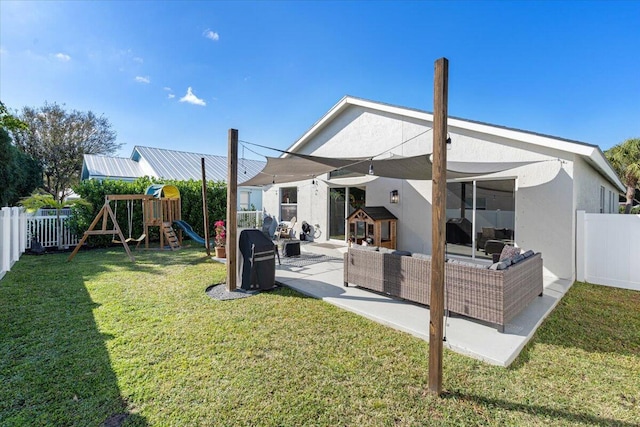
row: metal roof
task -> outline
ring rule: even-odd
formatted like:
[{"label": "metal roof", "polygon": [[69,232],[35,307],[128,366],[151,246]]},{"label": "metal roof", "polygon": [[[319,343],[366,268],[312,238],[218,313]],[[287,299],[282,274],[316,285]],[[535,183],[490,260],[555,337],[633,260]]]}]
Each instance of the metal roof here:
[{"label": "metal roof", "polygon": [[134,179],[145,175],[139,163],[128,158],[116,157],[97,155],[85,154],[83,164],[82,179],[86,179],[92,177],[122,179]]},{"label": "metal roof", "polygon": [[[163,149],[141,146],[135,146],[131,158],[137,162],[142,158],[146,161],[159,178],[179,180],[198,180],[202,179],[201,158],[205,157],[206,180],[227,181],[227,157]],[[238,159],[238,181],[242,182],[258,174],[267,162],[247,159]]]},{"label": "metal roof", "polygon": [[[205,157],[206,179],[227,182],[227,158],[223,156],[210,155],[157,148],[141,146],[135,146],[130,158],[93,155],[88,154],[84,156],[82,179],[96,178],[133,179],[146,176],[175,180],[198,180],[202,179],[201,158]],[[244,159],[238,159],[238,182],[243,182],[258,174],[267,163],[263,161]]]}]

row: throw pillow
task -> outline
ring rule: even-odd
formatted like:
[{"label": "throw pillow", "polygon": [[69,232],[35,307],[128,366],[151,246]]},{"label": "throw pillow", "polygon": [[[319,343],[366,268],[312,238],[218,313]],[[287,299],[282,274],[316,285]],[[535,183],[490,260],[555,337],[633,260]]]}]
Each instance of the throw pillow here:
[{"label": "throw pillow", "polygon": [[528,250],[522,254],[526,258],[530,257],[530,256],[534,255],[534,251],[532,250]]},{"label": "throw pillow", "polygon": [[512,258],[520,253],[520,249],[510,245],[505,245],[501,253],[500,258],[499,260],[502,261],[509,258]]},{"label": "throw pillow", "polygon": [[525,259],[524,255],[522,254],[517,254],[517,255],[511,258],[512,262],[512,264],[515,264]]},{"label": "throw pillow", "polygon": [[503,270],[507,268],[511,265],[511,259],[506,259],[504,260],[493,264],[488,268],[491,270]]},{"label": "throw pillow", "polygon": [[418,259],[427,260],[431,260],[431,255],[424,254],[420,253],[413,253],[411,256],[414,258]]}]

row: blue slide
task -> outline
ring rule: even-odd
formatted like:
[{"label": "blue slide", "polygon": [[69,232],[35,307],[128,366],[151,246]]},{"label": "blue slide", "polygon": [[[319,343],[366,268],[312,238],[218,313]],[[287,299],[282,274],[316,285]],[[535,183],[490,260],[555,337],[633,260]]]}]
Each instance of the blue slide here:
[{"label": "blue slide", "polygon": [[[205,245],[205,239],[200,236],[193,230],[192,226],[184,221],[180,220],[176,220],[178,221],[174,221],[174,224],[181,229],[194,241],[200,244]],[[213,241],[210,241],[211,245],[213,245]]]}]

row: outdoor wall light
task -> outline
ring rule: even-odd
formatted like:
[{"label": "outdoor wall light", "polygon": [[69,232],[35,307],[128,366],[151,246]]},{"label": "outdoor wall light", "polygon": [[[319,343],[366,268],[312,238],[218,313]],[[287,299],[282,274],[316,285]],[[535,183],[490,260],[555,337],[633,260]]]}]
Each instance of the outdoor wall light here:
[{"label": "outdoor wall light", "polygon": [[369,167],[368,174],[370,175],[374,175],[374,171],[372,162],[371,160]]},{"label": "outdoor wall light", "polygon": [[390,203],[394,204],[398,204],[399,202],[399,194],[398,190],[392,190],[390,193]]},{"label": "outdoor wall light", "polygon": [[452,141],[450,137],[451,136],[447,136],[446,143],[446,148],[447,150],[451,150],[452,145]]}]

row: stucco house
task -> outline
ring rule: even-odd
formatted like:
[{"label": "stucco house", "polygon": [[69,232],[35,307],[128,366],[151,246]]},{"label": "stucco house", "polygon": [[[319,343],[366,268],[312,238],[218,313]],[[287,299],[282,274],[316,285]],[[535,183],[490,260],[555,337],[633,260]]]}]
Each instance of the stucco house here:
[{"label": "stucco house", "polygon": [[[95,155],[84,155],[81,180],[90,179],[109,179],[131,181],[144,176],[175,180],[202,180],[201,158],[205,157],[205,167],[208,180],[227,182],[227,157],[141,146],[135,146],[129,158]],[[262,210],[262,188],[254,186],[238,187],[238,210]],[[264,166],[266,162],[247,159],[239,159],[239,180],[246,180],[256,175]]]},{"label": "stucco house", "polygon": [[[447,217],[447,252],[451,255],[487,258],[505,242],[543,253],[545,275],[573,280],[575,276],[575,219],[577,210],[595,213],[617,212],[619,193],[625,189],[598,146],[546,135],[453,117],[448,118],[448,164],[467,165],[463,174],[448,174]],[[375,170],[385,159],[398,161],[415,156],[426,159],[432,150],[433,113],[346,96],[338,102],[289,148],[282,158],[295,159],[299,154],[327,158],[359,158],[370,173],[355,173],[346,166],[327,173],[301,172],[296,181],[286,182],[274,174],[272,181],[264,184],[262,201],[265,212],[283,221],[296,215],[298,232],[302,221],[320,226],[320,241],[346,241],[350,236],[344,220],[357,208],[363,206],[383,206],[397,218],[397,248],[408,251],[431,253],[431,181],[427,179],[406,179],[404,162],[395,163],[397,178],[377,176]],[[414,176],[411,164],[407,163],[406,176]]]}]

